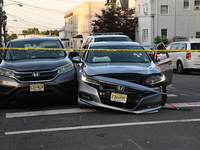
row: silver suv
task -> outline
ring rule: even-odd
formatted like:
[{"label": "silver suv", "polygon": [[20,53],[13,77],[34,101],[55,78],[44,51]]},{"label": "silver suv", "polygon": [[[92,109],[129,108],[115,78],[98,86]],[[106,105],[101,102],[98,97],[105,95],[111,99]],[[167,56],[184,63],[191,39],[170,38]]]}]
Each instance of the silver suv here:
[{"label": "silver suv", "polygon": [[198,50],[200,49],[200,40],[196,39],[188,41],[186,41],[174,42],[169,44],[166,49],[169,50],[179,50],[181,51],[179,52],[170,52],[170,56],[172,59],[173,69],[177,70],[177,72],[181,74],[186,73],[187,73],[192,70],[200,70],[200,52],[191,52],[189,51],[185,52],[180,50]]},{"label": "silver suv", "polygon": [[88,48],[88,45],[93,42],[101,42],[116,41],[123,41],[132,42],[132,41],[128,36],[124,35],[96,35],[94,36],[89,36],[86,38],[84,40],[82,44],[81,48],[84,49]]}]

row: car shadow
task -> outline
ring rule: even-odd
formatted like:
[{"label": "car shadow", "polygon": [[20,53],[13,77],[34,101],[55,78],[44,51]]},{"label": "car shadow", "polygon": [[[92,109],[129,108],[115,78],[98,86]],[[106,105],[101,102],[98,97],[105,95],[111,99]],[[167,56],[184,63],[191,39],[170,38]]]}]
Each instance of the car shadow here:
[{"label": "car shadow", "polygon": [[72,103],[67,101],[67,99],[63,99],[59,98],[55,99],[48,98],[44,99],[39,99],[40,98],[36,99],[25,99],[18,101],[20,100],[13,100],[10,105],[10,109],[13,110],[13,109],[16,110],[38,110],[55,109],[62,109],[75,107],[79,106],[76,104],[72,104]]}]

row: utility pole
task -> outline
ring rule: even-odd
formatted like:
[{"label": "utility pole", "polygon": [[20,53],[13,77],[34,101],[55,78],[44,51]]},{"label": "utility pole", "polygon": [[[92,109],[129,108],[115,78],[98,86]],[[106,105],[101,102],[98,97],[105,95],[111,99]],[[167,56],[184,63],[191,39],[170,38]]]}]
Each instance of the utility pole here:
[{"label": "utility pole", "polygon": [[4,36],[4,43],[5,45],[4,46],[8,45],[7,44],[7,35],[6,26],[7,18],[6,13],[7,12],[3,11],[3,18],[2,16],[3,20],[2,23]]},{"label": "utility pole", "polygon": [[3,17],[3,0],[0,0],[0,47],[2,47],[2,31]]}]

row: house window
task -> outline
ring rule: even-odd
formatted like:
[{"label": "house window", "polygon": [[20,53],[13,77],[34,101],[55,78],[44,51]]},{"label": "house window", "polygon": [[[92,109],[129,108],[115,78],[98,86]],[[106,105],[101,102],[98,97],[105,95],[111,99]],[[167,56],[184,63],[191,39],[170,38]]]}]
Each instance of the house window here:
[{"label": "house window", "polygon": [[144,41],[148,41],[148,29],[143,29],[142,34],[142,40]]},{"label": "house window", "polygon": [[196,10],[200,10],[200,0],[195,0],[194,5],[194,9]]},{"label": "house window", "polygon": [[163,38],[167,38],[167,29],[161,29],[161,37]]},{"label": "house window", "polygon": [[140,13],[140,3],[138,6],[138,10]]},{"label": "house window", "polygon": [[195,6],[200,6],[200,0],[195,0]]},{"label": "house window", "polygon": [[148,3],[145,3],[143,6],[143,11],[146,16],[148,13]]},{"label": "house window", "polygon": [[184,4],[182,5],[184,5],[184,9],[189,9],[189,0],[184,0]]},{"label": "house window", "polygon": [[167,5],[161,5],[161,12],[160,13],[164,15],[169,14],[169,6]]},{"label": "house window", "polygon": [[200,32],[196,32],[196,38],[200,38]]}]

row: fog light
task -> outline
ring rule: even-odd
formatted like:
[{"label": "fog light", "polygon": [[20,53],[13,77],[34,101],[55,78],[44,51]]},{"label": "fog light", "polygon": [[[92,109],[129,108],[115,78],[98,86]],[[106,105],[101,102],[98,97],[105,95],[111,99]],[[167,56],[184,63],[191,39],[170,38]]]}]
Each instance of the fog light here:
[{"label": "fog light", "polygon": [[79,94],[80,98],[82,98],[88,100],[92,100],[92,98],[90,97],[91,96],[85,93],[80,92]]}]

